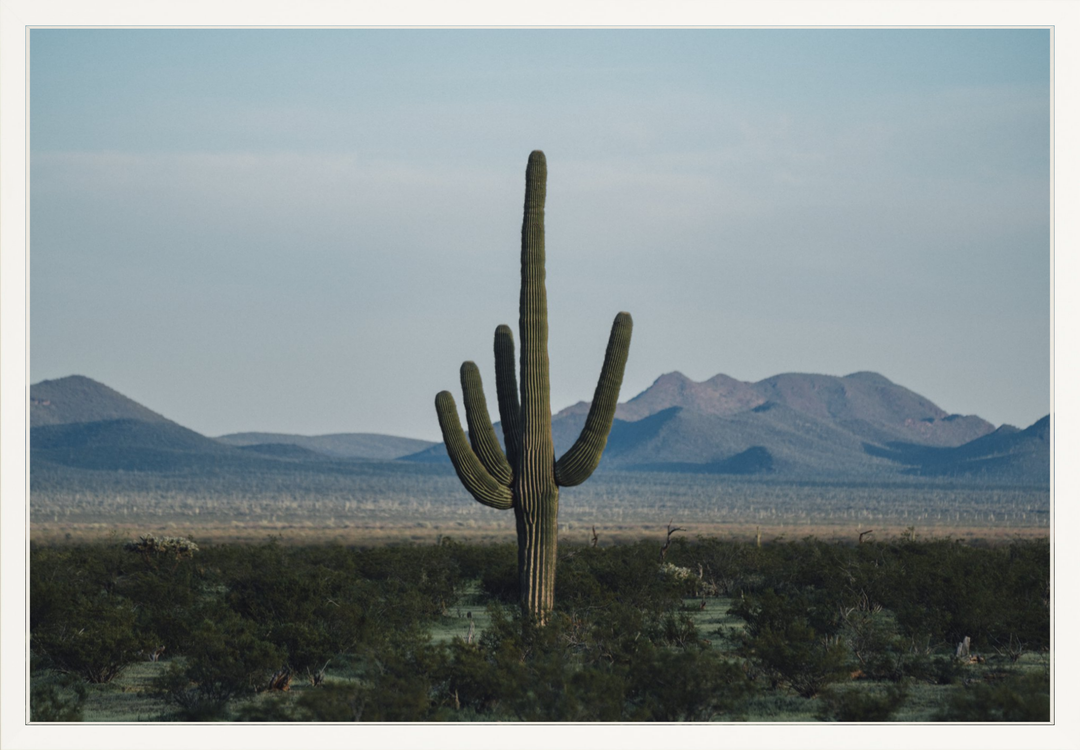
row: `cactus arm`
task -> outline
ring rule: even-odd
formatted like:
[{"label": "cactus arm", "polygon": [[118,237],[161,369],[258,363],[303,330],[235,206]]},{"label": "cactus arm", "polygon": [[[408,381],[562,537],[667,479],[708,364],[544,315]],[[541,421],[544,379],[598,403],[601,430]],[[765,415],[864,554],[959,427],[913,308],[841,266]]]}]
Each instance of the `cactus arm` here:
[{"label": "cactus arm", "polygon": [[574,486],[582,483],[590,476],[598,465],[612,425],[628,354],[632,330],[632,318],[627,312],[620,312],[614,320],[600,376],[586,422],[579,437],[571,448],[555,464],[555,478],[559,486]]},{"label": "cactus arm", "polygon": [[471,447],[461,427],[453,397],[448,391],[442,391],[436,396],[435,403],[440,426],[450,459],[461,482],[474,498],[483,505],[502,510],[512,508],[512,497],[510,488],[499,483],[483,466]]},{"label": "cactus arm", "polygon": [[497,394],[498,404],[508,463],[512,467],[516,465],[520,451],[520,409],[516,371],[514,338],[510,326],[500,325],[495,331],[494,348]]},{"label": "cactus arm", "polygon": [[480,373],[475,363],[468,361],[462,364],[460,373],[468,430],[468,436],[473,450],[482,465],[497,482],[507,487],[511,484],[512,474],[510,466],[499,444],[489,416]]},{"label": "cactus arm", "polygon": [[544,206],[545,202],[547,169],[543,151],[533,151],[528,159],[521,247],[521,282],[519,324],[521,340],[520,366],[521,378],[521,417],[523,470],[531,477],[550,476],[554,462],[552,442],[549,381],[548,334],[545,276]]}]

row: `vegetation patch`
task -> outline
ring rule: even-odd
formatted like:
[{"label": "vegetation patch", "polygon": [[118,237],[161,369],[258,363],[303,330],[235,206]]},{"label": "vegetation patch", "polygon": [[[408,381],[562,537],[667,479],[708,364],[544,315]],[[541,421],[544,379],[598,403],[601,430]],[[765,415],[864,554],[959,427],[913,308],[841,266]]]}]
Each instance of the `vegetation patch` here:
[{"label": "vegetation patch", "polygon": [[762,543],[679,537],[614,546],[561,545],[555,606],[545,626],[524,615],[518,601],[515,544],[465,544],[443,537],[438,544],[386,546],[286,545],[273,538],[252,546],[132,541],[52,546],[30,545],[31,717],[33,721],[668,721],[1049,721],[1049,546],[1045,539],[979,547],[953,540],[921,540],[913,533],[898,539],[858,544],[812,540]]}]

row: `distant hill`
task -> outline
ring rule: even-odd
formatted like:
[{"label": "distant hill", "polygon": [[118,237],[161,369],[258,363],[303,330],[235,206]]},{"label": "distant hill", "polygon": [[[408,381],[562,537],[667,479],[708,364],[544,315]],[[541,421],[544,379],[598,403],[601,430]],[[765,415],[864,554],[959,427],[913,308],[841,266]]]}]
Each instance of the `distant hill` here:
[{"label": "distant hill", "polygon": [[[246,432],[224,435],[216,439],[222,443],[242,447],[251,447],[259,445],[294,445],[320,455],[338,458],[355,458],[371,460],[391,460],[419,452],[435,444],[429,441],[370,433],[349,433],[308,436],[276,433]],[[268,448],[261,452],[272,453]]]},{"label": "distant hill", "polygon": [[[1027,444],[991,441],[995,426],[979,417],[949,414],[922,396],[875,373],[861,372],[842,377],[794,373],[777,375],[752,384],[720,374],[700,384],[675,371],[661,376],[646,390],[619,405],[600,467],[613,469],[746,475],[751,474],[808,477],[844,476],[877,477],[907,473],[1042,484],[1048,481],[1049,449],[1043,454]],[[581,430],[590,404],[582,401],[553,415],[552,430],[557,455],[568,449]],[[407,458],[414,461],[447,462],[445,447],[439,444]],[[992,456],[973,456],[991,443],[998,447]]]},{"label": "distant hill", "polygon": [[[976,416],[950,415],[925,398],[875,373],[860,372],[842,377],[824,375],[791,373],[774,376],[755,383],[743,382],[721,374],[701,383],[695,382],[677,371],[660,376],[649,388],[617,407],[616,417],[626,421],[636,421],[673,407],[697,414],[726,417],[750,411],[761,413],[772,405],[781,405],[809,418],[832,423],[853,434],[872,441],[902,440],[928,445],[957,446],[993,431],[994,425]],[[587,414],[588,403],[580,402],[556,415],[554,419]]]},{"label": "distant hill", "polygon": [[327,457],[325,455],[291,443],[258,443],[249,445],[235,446],[240,450],[248,452],[281,458],[300,460],[319,460]]},{"label": "distant hill", "polygon": [[31,464],[46,462],[79,468],[112,471],[173,471],[185,469],[203,469],[226,465],[243,465],[259,460],[256,456],[222,444],[170,421],[146,421],[135,419],[117,419],[88,422],[72,422],[31,428]]},{"label": "distant hill", "polygon": [[31,461],[39,466],[51,463],[86,469],[140,471],[214,470],[229,466],[230,470],[259,469],[300,462],[323,462],[318,470],[327,470],[326,460],[389,460],[429,447],[432,442],[384,435],[348,434],[309,437],[268,433],[239,433],[214,440],[182,426],[102,384],[84,376],[75,375],[31,385]]},{"label": "distant hill", "polygon": [[[704,414],[675,406],[634,423],[616,422],[609,440],[611,467],[680,471],[691,471],[696,464],[704,473],[725,473],[724,466],[730,466],[733,473],[776,473],[796,475],[843,474],[866,474],[890,469],[889,463],[866,453],[859,438],[828,420],[809,417],[781,404],[768,402],[753,409],[727,416]],[[749,451],[759,459],[751,465],[731,460]]]},{"label": "distant hill", "polygon": [[[897,467],[891,456],[866,450],[866,446],[902,442],[920,446],[955,447],[993,432],[993,425],[978,417],[951,415],[919,395],[875,373],[861,372],[843,377],[794,373],[778,375],[755,383],[746,383],[721,374],[699,384],[676,372],[659,377],[651,387],[618,408],[609,444],[609,467],[717,473],[775,473],[805,476],[846,474],[871,475],[894,473]],[[573,433],[586,410],[579,408],[558,414],[555,422],[564,421]]]},{"label": "distant hill", "polygon": [[39,473],[52,465],[99,471],[184,472],[199,474],[223,471],[265,471],[299,462],[324,461],[326,456],[294,445],[254,445],[241,448],[211,439],[176,423],[91,378],[76,375],[31,385],[31,420],[30,441],[32,473]]},{"label": "distant hill", "polygon": [[169,420],[99,382],[80,375],[75,375],[52,380],[45,380],[30,386],[30,413],[31,427],[73,423],[82,423],[109,420],[129,419],[155,423],[165,423]]},{"label": "distant hill", "polygon": [[215,442],[164,417],[103,384],[83,376],[74,375],[64,378],[42,381],[30,387],[30,409],[31,419],[30,442],[32,469],[51,464],[98,470],[151,471],[168,471],[228,461],[233,458],[242,462],[247,459],[246,455],[233,456]]},{"label": "distant hill", "polygon": [[950,448],[930,447],[900,443],[893,443],[884,448],[869,446],[868,451],[909,467],[909,473],[931,476],[966,477],[987,480],[1006,481],[1036,478],[1049,485],[1050,457],[1050,418],[1048,414],[1024,430],[1005,424],[994,432],[960,446]]},{"label": "distant hill", "polygon": [[[669,373],[618,408],[600,469],[815,478],[879,478],[918,475],[963,480],[1045,485],[1049,482],[1049,417],[1022,431],[1008,426],[997,429],[977,416],[950,415],[925,398],[874,373],[857,373],[843,377],[800,374],[782,374],[751,384],[721,375],[699,384],[678,373]],[[362,462],[401,461],[448,464],[445,446],[421,440],[363,433],[305,436],[274,433],[237,433],[212,439],[177,424],[90,378],[72,376],[31,386],[31,468],[39,473],[51,466],[108,471],[186,472],[195,475],[211,472],[292,471],[354,473]],[[553,439],[559,455],[572,445],[585,421],[588,405],[581,402],[552,416]]]}]

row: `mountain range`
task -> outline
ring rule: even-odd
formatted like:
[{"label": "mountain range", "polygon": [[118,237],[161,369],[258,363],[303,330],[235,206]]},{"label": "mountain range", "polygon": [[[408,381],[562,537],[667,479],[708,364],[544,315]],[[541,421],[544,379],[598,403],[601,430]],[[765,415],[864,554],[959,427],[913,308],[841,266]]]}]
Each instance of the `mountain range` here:
[{"label": "mountain range", "polygon": [[[1048,485],[1050,466],[1049,415],[1024,430],[1006,425],[997,428],[979,417],[948,414],[929,400],[875,373],[861,372],[841,377],[790,372],[750,384],[721,374],[699,383],[676,372],[662,375],[645,391],[619,405],[600,469],[772,476],[798,478],[882,478],[921,475],[964,481]],[[253,432],[207,437],[181,426],[100,383],[79,375],[32,384],[30,391],[31,469],[58,465],[86,469],[148,471],[264,470],[292,466],[318,471],[345,471],[357,462],[383,461],[448,463],[444,445],[409,438],[361,433],[309,436]],[[589,407],[582,401],[553,415],[552,430],[557,452],[565,451],[577,438]]]},{"label": "mountain range", "polygon": [[[612,469],[720,474],[769,475],[806,478],[873,477],[923,475],[968,480],[1048,485],[1050,464],[1049,415],[1025,430],[1006,425],[996,428],[981,417],[949,414],[926,398],[873,372],[860,372],[842,377],[796,373],[777,375],[755,383],[740,381],[722,374],[698,383],[675,371],[659,377],[648,389],[618,406],[601,467]],[[580,432],[588,412],[589,402],[579,402],[553,415],[552,430],[557,454],[569,449]],[[409,460],[448,461],[443,445],[435,445]]]},{"label": "mountain range", "polygon": [[256,471],[306,464],[320,470],[341,470],[344,461],[381,461],[395,459],[433,445],[430,441],[371,434],[334,435],[313,437],[267,433],[239,433],[212,439],[178,424],[104,385],[87,377],[77,375],[33,384],[30,390],[31,468],[60,466],[111,471]]}]

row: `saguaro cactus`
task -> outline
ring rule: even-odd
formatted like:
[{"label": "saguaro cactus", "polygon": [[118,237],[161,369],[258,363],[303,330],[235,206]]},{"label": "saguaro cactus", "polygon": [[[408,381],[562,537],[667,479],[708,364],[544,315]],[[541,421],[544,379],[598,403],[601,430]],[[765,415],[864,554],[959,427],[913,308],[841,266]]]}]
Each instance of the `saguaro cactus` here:
[{"label": "saguaro cactus", "polygon": [[499,446],[486,405],[479,372],[474,362],[464,362],[460,372],[469,436],[463,432],[452,395],[444,390],[435,397],[436,409],[448,453],[462,483],[478,502],[497,509],[513,509],[516,520],[521,603],[525,612],[543,622],[553,606],[557,543],[558,488],[583,483],[597,467],[612,424],[628,352],[632,328],[631,315],[621,311],[614,320],[597,388],[583,430],[573,446],[556,461],[551,432],[547,313],[545,276],[544,211],[547,170],[543,152],[530,153],[527,169],[521,251],[521,285],[519,319],[521,342],[520,369],[521,379],[520,400],[514,366],[514,339],[510,327],[501,324],[495,331],[494,348],[497,396],[506,452]]}]

